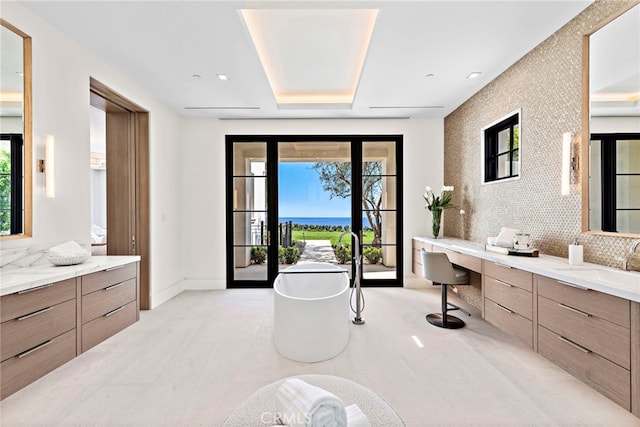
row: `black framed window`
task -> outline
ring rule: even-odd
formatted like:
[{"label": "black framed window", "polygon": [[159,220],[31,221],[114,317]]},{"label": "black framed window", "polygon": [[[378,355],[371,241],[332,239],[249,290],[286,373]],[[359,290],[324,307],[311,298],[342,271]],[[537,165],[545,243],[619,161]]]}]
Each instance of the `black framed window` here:
[{"label": "black framed window", "polygon": [[521,147],[520,140],[520,112],[518,111],[483,129],[483,142],[484,146],[483,153],[483,164],[484,168],[483,181],[485,183],[514,178],[519,177],[520,173],[520,151]]},{"label": "black framed window", "polygon": [[3,134],[0,134],[0,235],[21,234],[23,229],[23,139],[22,134]]},{"label": "black framed window", "polygon": [[590,190],[592,190],[590,206],[594,207],[590,213],[600,224],[590,226],[603,231],[635,233],[640,232],[640,160],[640,133],[592,133],[590,140]]}]

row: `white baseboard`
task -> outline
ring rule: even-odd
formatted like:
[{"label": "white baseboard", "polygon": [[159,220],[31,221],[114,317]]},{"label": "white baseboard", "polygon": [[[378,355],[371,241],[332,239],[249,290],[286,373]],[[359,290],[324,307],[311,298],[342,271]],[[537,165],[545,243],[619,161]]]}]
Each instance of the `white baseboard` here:
[{"label": "white baseboard", "polygon": [[151,309],[155,308],[165,302],[169,300],[179,294],[184,290],[184,281],[182,280],[177,282],[165,289],[151,295]]},{"label": "white baseboard", "polygon": [[184,282],[184,290],[222,290],[226,289],[226,279],[222,278],[185,278]]}]

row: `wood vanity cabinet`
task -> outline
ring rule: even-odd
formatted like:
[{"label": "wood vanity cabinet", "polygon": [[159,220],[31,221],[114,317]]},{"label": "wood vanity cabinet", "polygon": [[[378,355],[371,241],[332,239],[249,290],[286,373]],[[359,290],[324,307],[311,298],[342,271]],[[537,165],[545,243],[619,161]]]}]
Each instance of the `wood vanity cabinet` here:
[{"label": "wood vanity cabinet", "polygon": [[631,305],[630,301],[603,293],[574,286],[547,277],[536,275],[538,294],[538,351],[575,376],[626,409],[631,411]]},{"label": "wood vanity cabinet", "polygon": [[75,357],[77,353],[76,340],[76,279],[73,278],[0,297],[0,333],[1,347],[0,380],[1,386],[0,398],[1,400]]},{"label": "wood vanity cabinet", "polygon": [[482,260],[479,258],[429,244],[413,239],[412,242],[412,272],[418,276],[423,277],[422,261],[421,250],[423,249],[428,252],[433,252],[446,253],[451,263],[462,267],[468,270],[480,273],[482,272]]},{"label": "wood vanity cabinet", "polygon": [[532,273],[489,261],[483,261],[484,267],[483,281],[484,297],[484,312],[485,320],[523,342],[529,347],[534,348],[534,333],[533,278]]},{"label": "wood vanity cabinet", "polygon": [[137,263],[133,263],[86,275],[81,278],[82,307],[81,316],[81,351],[84,352],[123,329],[137,321],[139,317],[139,313],[137,301],[138,297]]},{"label": "wood vanity cabinet", "polygon": [[578,286],[478,257],[474,257],[413,239],[413,272],[422,278],[420,248],[446,253],[452,262],[473,271],[481,264],[482,270],[483,316],[485,320],[516,338],[613,401],[640,418],[640,303]]},{"label": "wood vanity cabinet", "polygon": [[420,277],[424,278],[422,263],[422,258],[420,253],[422,249],[428,252],[432,252],[432,245],[415,239],[412,239],[412,273]]},{"label": "wood vanity cabinet", "polygon": [[433,252],[445,253],[451,263],[464,268],[468,270],[480,273],[482,272],[482,260],[479,258],[440,247],[433,246]]},{"label": "wood vanity cabinet", "polygon": [[139,319],[139,300],[138,263],[136,262],[86,275],[29,289],[0,297],[0,357],[0,399],[7,397],[133,323]]}]

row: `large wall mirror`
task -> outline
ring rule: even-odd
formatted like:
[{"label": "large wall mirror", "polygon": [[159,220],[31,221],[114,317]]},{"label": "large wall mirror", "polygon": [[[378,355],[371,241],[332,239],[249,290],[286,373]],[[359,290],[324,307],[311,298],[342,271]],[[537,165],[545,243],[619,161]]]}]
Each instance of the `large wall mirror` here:
[{"label": "large wall mirror", "polygon": [[31,95],[31,38],[8,22],[0,19],[0,222],[0,239],[27,237],[31,236],[32,200],[32,140]]},{"label": "large wall mirror", "polygon": [[583,110],[582,165],[583,231],[634,237],[640,236],[640,4],[637,4],[614,19],[606,22],[594,32],[584,37],[583,60]]}]

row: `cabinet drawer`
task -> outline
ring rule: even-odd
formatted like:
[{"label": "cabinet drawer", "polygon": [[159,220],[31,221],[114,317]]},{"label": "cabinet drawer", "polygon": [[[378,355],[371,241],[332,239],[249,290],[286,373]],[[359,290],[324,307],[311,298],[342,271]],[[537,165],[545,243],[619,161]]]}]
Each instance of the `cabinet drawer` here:
[{"label": "cabinet drawer", "polygon": [[484,274],[526,290],[532,293],[533,287],[533,274],[529,272],[510,267],[490,261],[484,261]]},{"label": "cabinet drawer", "polygon": [[59,335],[75,328],[76,320],[76,301],[73,299],[57,305],[39,310],[34,312],[0,324],[1,350],[1,360],[5,360]]},{"label": "cabinet drawer", "polygon": [[530,320],[533,318],[533,300],[532,293],[520,288],[499,280],[486,276],[485,279],[485,296],[495,302],[513,311]]},{"label": "cabinet drawer", "polygon": [[42,345],[34,347],[32,350],[6,360],[0,364],[1,394],[0,398],[4,399],[6,397],[55,369],[76,356],[76,330],[74,329],[47,342],[46,340]]},{"label": "cabinet drawer", "polygon": [[481,268],[482,260],[479,258],[435,246],[433,248],[433,252],[439,252],[447,254],[449,259],[452,263],[463,267],[469,270],[481,273],[482,269]]},{"label": "cabinet drawer", "polygon": [[419,277],[424,278],[422,265],[414,261],[412,264],[412,273],[418,276]]},{"label": "cabinet drawer", "polygon": [[630,327],[630,301],[593,290],[588,290],[572,286],[544,276],[536,276],[538,290],[538,294],[558,302],[566,304],[590,314],[628,328]]},{"label": "cabinet drawer", "polygon": [[556,333],[612,361],[625,368],[630,370],[630,330],[621,326],[580,311],[569,305],[556,302],[544,297],[538,296],[538,320],[539,324]]},{"label": "cabinet drawer", "polygon": [[134,301],[111,312],[101,316],[87,323],[82,326],[82,353],[113,335],[132,324],[136,322],[136,302]]},{"label": "cabinet drawer", "polygon": [[0,297],[0,318],[1,322],[16,318],[57,304],[75,298],[76,292],[76,278],[70,279],[43,286],[11,294]]},{"label": "cabinet drawer", "polygon": [[432,246],[431,244],[420,241],[413,239],[412,240],[412,248],[419,253],[420,250],[424,248],[426,251],[431,252],[432,250]]},{"label": "cabinet drawer", "polygon": [[136,277],[137,263],[131,263],[110,269],[86,275],[82,277],[82,296],[108,286],[123,282],[129,279]]},{"label": "cabinet drawer", "polygon": [[82,322],[83,324],[107,313],[130,302],[135,300],[136,296],[136,279],[131,279],[124,282],[118,283],[83,296],[82,299]]},{"label": "cabinet drawer", "polygon": [[573,375],[626,409],[630,411],[631,372],[592,352],[588,352],[569,342],[563,337],[539,325],[538,330],[538,345],[539,353],[546,357]]},{"label": "cabinet drawer", "polygon": [[507,333],[517,338],[523,342],[529,347],[533,347],[533,324],[531,320],[527,319],[512,311],[502,307],[492,300],[485,298],[485,320]]}]

